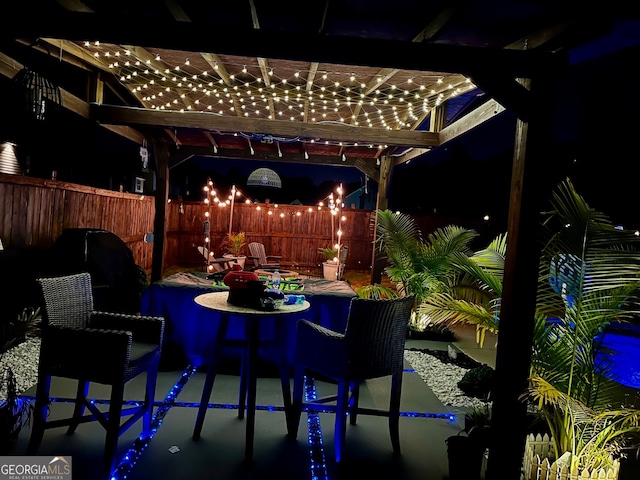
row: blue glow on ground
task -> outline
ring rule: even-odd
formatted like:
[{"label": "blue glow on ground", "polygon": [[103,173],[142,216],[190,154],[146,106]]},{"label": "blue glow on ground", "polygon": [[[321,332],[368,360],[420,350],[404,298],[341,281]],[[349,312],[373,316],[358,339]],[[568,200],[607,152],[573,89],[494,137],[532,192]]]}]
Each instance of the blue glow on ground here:
[{"label": "blue glow on ground", "polygon": [[[196,370],[193,366],[188,366],[161,402],[155,402],[156,410],[153,416],[151,430],[147,435],[141,434],[133,443],[110,476],[110,480],[122,480],[126,479],[150,443],[156,432],[160,428],[167,413],[172,407],[191,408],[198,408],[200,403],[192,402],[176,402],[177,397]],[[327,470],[327,465],[323,445],[322,429],[320,423],[319,413],[331,413],[327,410],[304,408],[307,415],[310,470],[311,480],[330,480]],[[456,415],[448,413],[411,412],[400,412],[401,417],[442,419],[450,421],[456,421]],[[304,387],[305,401],[312,401],[317,399],[315,384],[312,378],[305,377],[305,383]],[[207,408],[216,409],[237,409],[239,404],[232,404],[210,403]],[[256,405],[256,410],[271,411],[284,411],[283,406]],[[72,403],[75,399],[69,398],[51,398],[52,402]],[[108,400],[94,399],[92,403],[103,405],[109,404]],[[140,401],[124,401],[125,406],[138,406]],[[22,396],[23,399],[31,401],[35,400],[35,396]],[[414,369],[405,369],[405,373],[415,373]]]}]

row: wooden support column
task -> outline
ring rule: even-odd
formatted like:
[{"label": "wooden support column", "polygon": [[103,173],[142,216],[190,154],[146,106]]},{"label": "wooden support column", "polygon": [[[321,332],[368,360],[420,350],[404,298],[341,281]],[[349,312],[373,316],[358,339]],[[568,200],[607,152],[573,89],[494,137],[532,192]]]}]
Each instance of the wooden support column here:
[{"label": "wooden support column", "polygon": [[430,127],[429,131],[434,132],[440,132],[444,128],[445,122],[445,107],[446,103],[444,104],[433,108],[430,117]]},{"label": "wooden support column", "polygon": [[547,207],[551,193],[562,175],[554,165],[550,115],[542,112],[542,106],[548,107],[550,86],[544,78],[521,82],[530,89],[532,110],[528,122],[518,120],[516,128],[507,234],[507,246],[499,327],[494,386],[492,390],[493,407],[491,424],[493,442],[490,447],[486,478],[492,480],[519,478],[526,434],[526,405],[519,399],[527,387],[530,372],[538,271],[541,246],[539,240],[541,214]]},{"label": "wooden support column", "polygon": [[387,191],[393,162],[391,156],[382,156],[381,159],[380,171],[376,206],[372,255],[372,270],[370,284],[381,283],[385,257],[384,255],[378,252],[377,245],[377,211],[388,209],[388,202]]},{"label": "wooden support column", "polygon": [[102,104],[104,95],[104,81],[103,83],[101,72],[97,72],[97,73],[89,77],[88,86],[87,98],[89,103],[93,103]]},{"label": "wooden support column", "polygon": [[153,146],[156,164],[157,186],[155,196],[154,242],[153,247],[152,267],[151,274],[151,282],[153,282],[161,280],[164,267],[164,249],[166,241],[166,208],[168,200],[169,184],[169,149],[166,145],[156,140],[153,142]]}]

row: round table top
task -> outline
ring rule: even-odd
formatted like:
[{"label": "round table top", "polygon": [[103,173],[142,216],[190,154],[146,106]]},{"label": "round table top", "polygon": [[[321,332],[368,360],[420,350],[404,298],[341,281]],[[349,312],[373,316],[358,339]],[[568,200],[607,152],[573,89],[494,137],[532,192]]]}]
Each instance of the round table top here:
[{"label": "round table top", "polygon": [[198,295],[194,300],[197,304],[216,311],[247,315],[258,315],[271,316],[275,315],[302,312],[310,308],[310,303],[305,300],[302,304],[282,305],[271,311],[260,310],[252,308],[233,305],[227,302],[228,294],[227,290],[222,292],[214,292]]}]

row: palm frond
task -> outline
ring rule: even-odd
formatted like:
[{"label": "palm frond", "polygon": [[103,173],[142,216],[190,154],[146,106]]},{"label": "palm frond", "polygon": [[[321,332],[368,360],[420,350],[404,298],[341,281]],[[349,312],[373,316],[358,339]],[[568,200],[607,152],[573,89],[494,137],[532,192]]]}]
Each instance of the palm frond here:
[{"label": "palm frond", "polygon": [[371,285],[366,285],[359,288],[356,291],[357,296],[361,298],[380,299],[387,299],[394,298],[398,297],[398,293],[394,290],[388,287],[378,284]]},{"label": "palm frond", "polygon": [[638,312],[640,265],[640,239],[632,233],[615,229],[607,216],[591,208],[575,190],[571,182],[567,179],[554,192],[551,202],[552,208],[543,224],[545,241],[542,251],[539,277],[530,384],[528,398],[541,408],[554,437],[558,456],[570,451],[572,470],[609,465],[612,456],[618,455],[627,434],[640,434],[640,410],[609,412],[614,400],[615,383],[607,378],[607,366],[598,362],[598,354],[603,351],[600,340],[610,323],[623,321]]},{"label": "palm frond", "polygon": [[487,309],[485,305],[454,298],[448,293],[441,292],[430,295],[425,302],[418,305],[417,310],[417,314],[427,315],[433,324],[451,326],[457,324],[466,324],[475,325],[477,332],[478,343],[482,348],[486,332],[497,334],[498,329],[497,318],[494,311]]}]

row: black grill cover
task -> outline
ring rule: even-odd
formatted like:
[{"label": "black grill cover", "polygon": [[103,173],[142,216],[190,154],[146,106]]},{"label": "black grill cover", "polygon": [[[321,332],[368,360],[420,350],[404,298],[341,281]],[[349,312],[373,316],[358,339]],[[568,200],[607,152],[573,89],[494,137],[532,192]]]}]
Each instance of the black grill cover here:
[{"label": "black grill cover", "polygon": [[140,294],[146,285],[146,272],[136,264],[131,250],[118,236],[108,230],[85,228],[72,228],[64,230],[51,247],[49,251],[46,274],[50,276],[57,276],[83,272],[90,272],[94,296],[94,308],[100,310],[127,313],[135,313],[139,311]]}]

